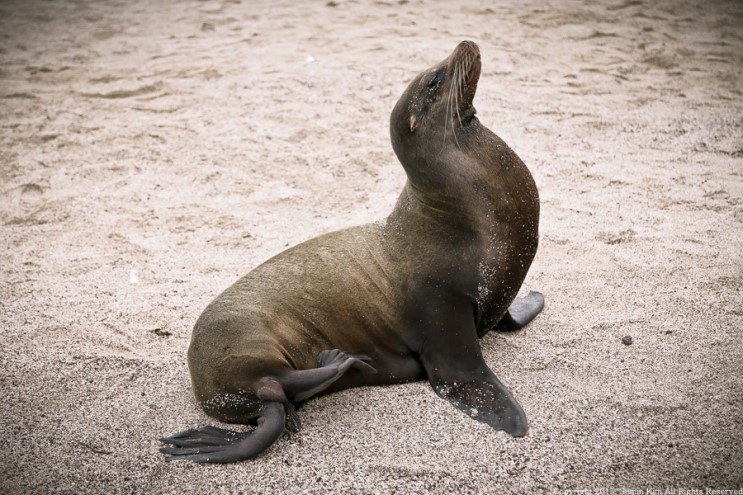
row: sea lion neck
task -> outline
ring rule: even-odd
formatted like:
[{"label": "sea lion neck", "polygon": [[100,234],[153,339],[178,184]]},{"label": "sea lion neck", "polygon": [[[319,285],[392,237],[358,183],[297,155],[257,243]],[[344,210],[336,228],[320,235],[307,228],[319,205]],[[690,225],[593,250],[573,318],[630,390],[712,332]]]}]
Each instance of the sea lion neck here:
[{"label": "sea lion neck", "polygon": [[405,226],[405,231],[414,232],[419,230],[452,231],[457,231],[470,237],[476,235],[481,229],[477,216],[472,214],[466,203],[455,197],[444,194],[437,194],[424,191],[408,180],[403,189],[392,212],[388,218],[388,222],[392,225],[409,224]]},{"label": "sea lion neck", "polygon": [[533,181],[526,167],[505,144],[476,118],[473,102],[481,72],[481,60],[479,48],[472,41],[463,41],[442,61],[417,75],[408,86],[393,109],[390,120],[390,132],[393,148],[409,179],[391,218],[405,211],[412,211],[417,221],[462,231],[470,231],[487,236],[501,225],[523,217],[535,217],[535,208],[512,197],[512,184],[522,184],[530,191],[533,187]]},{"label": "sea lion neck", "polygon": [[421,183],[409,178],[388,220],[394,223],[396,218],[404,218],[407,223],[463,233],[471,233],[477,237],[489,238],[505,226],[516,223],[526,228],[525,236],[536,237],[539,214],[539,201],[536,186],[527,168],[511,149],[496,136],[488,132],[494,145],[490,151],[482,145],[483,155],[491,158],[483,163],[471,163],[467,158],[457,153],[458,167],[455,173],[441,179],[438,183],[425,182]]}]

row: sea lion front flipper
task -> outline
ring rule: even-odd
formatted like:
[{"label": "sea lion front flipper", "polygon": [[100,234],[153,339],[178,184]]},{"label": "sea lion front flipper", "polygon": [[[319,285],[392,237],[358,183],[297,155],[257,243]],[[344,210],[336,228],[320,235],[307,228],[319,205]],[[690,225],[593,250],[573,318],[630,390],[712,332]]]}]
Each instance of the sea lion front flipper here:
[{"label": "sea lion front flipper", "polygon": [[356,369],[363,373],[377,373],[376,369],[367,362],[370,358],[364,355],[348,354],[337,349],[322,351],[318,358],[318,368],[306,370],[293,370],[285,373],[277,379],[286,393],[293,401],[301,401],[316,395],[329,387],[350,369]]},{"label": "sea lion front flipper", "polygon": [[524,327],[534,319],[544,307],[544,298],[541,293],[534,291],[530,291],[530,293],[524,297],[515,299],[511,304],[505,314],[494,328],[495,331],[504,332],[509,332],[518,330]]},{"label": "sea lion front flipper", "polygon": [[208,426],[198,429],[188,430],[167,438],[159,439],[164,443],[174,445],[174,447],[164,447],[159,450],[166,455],[166,461],[186,460],[199,463],[225,463],[239,461],[255,457],[275,442],[284,431],[286,416],[284,406],[281,402],[265,402],[262,407],[261,414],[258,418],[258,426],[251,432],[236,432]]},{"label": "sea lion front flipper", "polygon": [[[426,303],[421,305],[419,313],[422,317],[419,322],[427,327],[427,338],[422,349],[420,358],[432,387],[437,394],[476,420],[486,423],[498,430],[502,430],[514,436],[525,436],[528,430],[526,415],[516,400],[485,363],[479,344],[471,307],[466,301],[433,295],[428,297]],[[449,311],[440,311],[446,307]]]},{"label": "sea lion front flipper", "polygon": [[526,415],[521,407],[505,386],[490,372],[486,380],[448,381],[436,380],[431,382],[433,388],[439,396],[447,400],[459,409],[477,420],[488,424],[495,429],[505,431],[513,436],[518,437],[526,435],[528,428]]}]

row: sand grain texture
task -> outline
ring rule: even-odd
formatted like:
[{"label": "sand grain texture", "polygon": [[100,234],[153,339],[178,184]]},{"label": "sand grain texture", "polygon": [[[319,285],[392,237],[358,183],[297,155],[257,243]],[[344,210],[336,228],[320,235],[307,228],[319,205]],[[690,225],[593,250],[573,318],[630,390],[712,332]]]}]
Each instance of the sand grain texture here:
[{"label": "sand grain texture", "polygon": [[[740,2],[584,0],[544,2],[322,1],[95,1],[0,3],[0,426],[0,493],[515,493],[581,489],[740,488],[743,483],[743,294],[743,6]],[[530,327],[514,335],[488,335],[482,344],[488,362],[519,399],[531,422],[530,436],[516,440],[473,421],[437,397],[426,383],[351,391],[315,400],[302,409],[303,431],[283,438],[256,461],[224,466],[163,463],[157,437],[212,421],[196,407],[184,355],[193,323],[208,302],[241,274],[288,246],[327,231],[383,218],[391,209],[405,178],[387,139],[389,112],[412,76],[448,55],[462,38],[477,41],[483,54],[483,72],[475,102],[481,121],[512,146],[533,171],[542,198],[541,245],[524,288],[543,291],[548,306]]]}]

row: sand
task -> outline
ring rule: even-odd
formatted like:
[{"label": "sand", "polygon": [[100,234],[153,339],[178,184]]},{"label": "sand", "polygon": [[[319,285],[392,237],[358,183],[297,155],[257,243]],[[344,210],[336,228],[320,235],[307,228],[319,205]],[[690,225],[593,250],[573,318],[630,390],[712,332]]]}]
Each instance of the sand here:
[{"label": "sand", "polygon": [[[0,3],[0,429],[0,493],[560,493],[566,490],[620,494],[649,490],[740,489],[743,485],[743,51],[743,4],[737,1],[556,0],[552,2],[318,1],[33,1]],[[301,410],[302,432],[285,436],[257,460],[224,466],[164,463],[157,438],[213,421],[200,411],[192,396],[185,354],[193,323],[209,301],[242,274],[284,248],[327,231],[384,218],[406,179],[388,143],[388,115],[410,78],[447,55],[461,39],[472,39],[482,47],[483,71],[475,103],[481,121],[512,146],[533,171],[542,199],[540,248],[523,288],[543,291],[548,304],[528,328],[511,335],[489,335],[481,341],[487,361],[518,398],[530,418],[530,435],[518,440],[471,420],[436,396],[426,383],[353,390],[311,401]]]}]

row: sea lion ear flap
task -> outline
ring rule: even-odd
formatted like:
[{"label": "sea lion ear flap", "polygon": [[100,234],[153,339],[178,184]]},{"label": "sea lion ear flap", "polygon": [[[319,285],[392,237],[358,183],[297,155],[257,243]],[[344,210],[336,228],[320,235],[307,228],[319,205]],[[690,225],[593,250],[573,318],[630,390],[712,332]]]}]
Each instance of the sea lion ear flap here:
[{"label": "sea lion ear flap", "polygon": [[415,116],[413,115],[412,114],[409,118],[410,130],[412,132],[414,132],[417,127],[417,120]]}]

